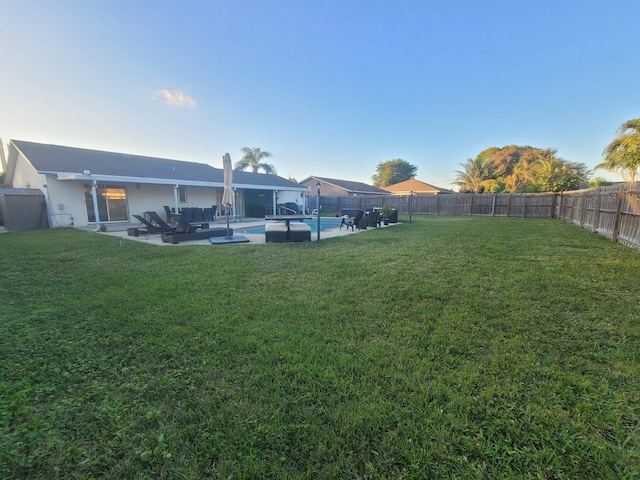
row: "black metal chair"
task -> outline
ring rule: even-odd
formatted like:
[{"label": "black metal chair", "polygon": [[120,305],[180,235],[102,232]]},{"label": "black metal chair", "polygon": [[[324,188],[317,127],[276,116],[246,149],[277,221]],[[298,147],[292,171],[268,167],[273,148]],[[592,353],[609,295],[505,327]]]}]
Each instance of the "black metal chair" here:
[{"label": "black metal chair", "polygon": [[378,211],[371,211],[367,216],[367,226],[375,227],[379,226],[380,222],[380,216]]},{"label": "black metal chair", "polygon": [[355,216],[356,217],[346,217],[348,218],[343,217],[340,226],[340,230],[344,224],[344,227],[345,225],[347,229],[351,228],[353,232],[356,225],[358,225],[361,220],[363,215],[364,215],[364,211],[360,210]]}]

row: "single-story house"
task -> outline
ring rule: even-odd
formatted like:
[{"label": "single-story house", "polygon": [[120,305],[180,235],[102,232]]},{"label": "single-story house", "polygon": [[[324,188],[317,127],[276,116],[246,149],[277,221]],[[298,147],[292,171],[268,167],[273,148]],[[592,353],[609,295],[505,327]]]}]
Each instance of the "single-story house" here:
[{"label": "single-story house", "polygon": [[[28,188],[42,191],[46,200],[49,227],[84,226],[118,223],[134,223],[133,215],[152,210],[165,216],[164,205],[177,210],[188,207],[209,208],[216,206],[219,213],[224,186],[224,170],[206,164],[22,141],[10,140],[4,184],[17,188]],[[236,198],[234,215],[261,217],[276,210],[281,205],[296,206],[304,212],[306,195],[309,189],[279,176],[240,171],[234,171],[233,182]]]},{"label": "single-story house", "polygon": [[426,194],[448,194],[452,192],[449,190],[440,188],[415,179],[408,180],[384,187],[381,188],[387,193],[391,193],[393,195]]},{"label": "single-story house", "polygon": [[317,184],[320,183],[321,196],[350,196],[373,195],[388,195],[388,192],[379,188],[359,182],[335,179],[313,176],[311,176],[298,183],[310,189],[309,195],[314,195],[317,190]]}]

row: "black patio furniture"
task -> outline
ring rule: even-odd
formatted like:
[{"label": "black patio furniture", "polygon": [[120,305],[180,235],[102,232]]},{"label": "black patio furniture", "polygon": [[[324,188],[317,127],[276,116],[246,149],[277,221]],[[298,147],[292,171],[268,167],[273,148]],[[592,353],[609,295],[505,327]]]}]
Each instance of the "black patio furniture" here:
[{"label": "black patio furniture", "polygon": [[176,227],[171,225],[166,222],[154,211],[148,211],[144,214],[159,226],[161,230],[161,233],[169,233],[175,231]]},{"label": "black patio furniture", "polygon": [[173,214],[172,218],[176,223],[176,228],[175,232],[161,235],[162,242],[176,244],[182,241],[197,240],[205,239],[213,237],[219,237],[227,235],[229,230],[229,235],[233,235],[233,230],[225,227],[204,228],[198,227],[188,222],[182,214]]},{"label": "black patio furniture", "polygon": [[367,226],[367,227],[371,226],[372,227],[376,227],[380,225],[381,221],[380,216],[378,211],[372,211],[366,216]]},{"label": "black patio furniture", "polygon": [[342,219],[339,229],[341,229],[344,224],[348,230],[350,227],[353,231],[356,225],[357,226],[365,212],[361,210],[357,211],[357,212],[354,217],[349,217],[343,216]]}]

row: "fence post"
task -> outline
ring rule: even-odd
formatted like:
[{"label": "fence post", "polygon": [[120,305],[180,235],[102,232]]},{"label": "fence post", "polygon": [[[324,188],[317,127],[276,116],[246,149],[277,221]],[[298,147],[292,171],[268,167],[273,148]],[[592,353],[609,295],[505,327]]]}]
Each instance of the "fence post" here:
[{"label": "fence post", "polygon": [[523,218],[526,218],[526,193],[523,193],[523,198],[522,196],[523,202],[523,215],[522,213]]},{"label": "fence post", "polygon": [[580,220],[579,224],[580,228],[583,228],[586,214],[587,204],[587,197],[586,192],[582,194],[582,208],[580,216]]},{"label": "fence post", "polygon": [[550,208],[550,212],[549,218],[554,218],[555,204],[556,193],[552,193],[551,197]]},{"label": "fence post", "polygon": [[596,196],[594,216],[593,224],[592,228],[592,232],[597,232],[600,217],[601,201],[601,193],[599,188],[597,189],[596,190]]},{"label": "fence post", "polygon": [[617,242],[618,238],[622,208],[624,198],[625,194],[625,186],[623,185],[620,189],[618,193],[618,198],[614,223],[612,234],[612,242]]}]

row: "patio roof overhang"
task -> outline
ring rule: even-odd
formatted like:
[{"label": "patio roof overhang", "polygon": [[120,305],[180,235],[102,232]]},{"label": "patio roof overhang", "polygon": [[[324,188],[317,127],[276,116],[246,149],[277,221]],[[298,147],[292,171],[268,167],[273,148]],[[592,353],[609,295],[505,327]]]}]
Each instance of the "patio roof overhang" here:
[{"label": "patio roof overhang", "polygon": [[[40,172],[41,174],[53,176],[61,181],[93,181],[104,182],[127,183],[133,183],[159,185],[173,186],[177,185],[184,186],[194,186],[212,188],[224,188],[223,182],[213,182],[173,179],[169,179],[142,177],[134,177],[92,174],[81,174],[74,172]],[[269,185],[247,184],[234,184],[235,188],[240,189],[259,190],[290,191],[309,192],[309,187],[304,186],[296,187]]]}]

